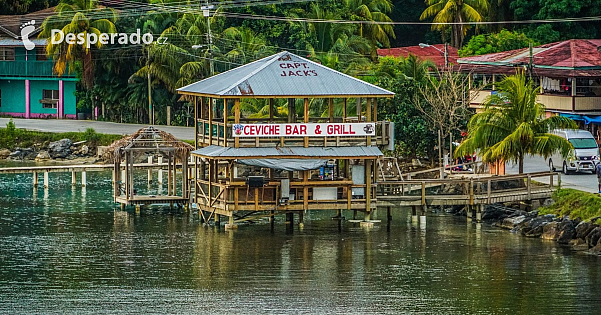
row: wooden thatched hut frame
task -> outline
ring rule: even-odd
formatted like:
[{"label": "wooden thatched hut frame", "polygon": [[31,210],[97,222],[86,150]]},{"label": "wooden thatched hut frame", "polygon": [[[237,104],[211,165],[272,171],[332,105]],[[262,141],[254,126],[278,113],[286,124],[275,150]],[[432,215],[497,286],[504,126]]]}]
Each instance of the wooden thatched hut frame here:
[{"label": "wooden thatched hut frame", "polygon": [[[122,206],[129,205],[161,204],[166,203],[187,204],[189,199],[188,176],[188,161],[189,153],[194,147],[179,140],[172,135],[150,126],[141,129],[129,136],[123,138],[110,145],[103,157],[107,160],[114,162],[114,169],[115,187],[114,194],[115,202],[120,202]],[[134,167],[158,168],[161,173],[163,168],[167,168],[167,195],[138,195],[134,187]],[[144,164],[135,164],[136,159],[143,155],[150,154],[161,157],[157,164],[152,163]],[[177,194],[176,183],[176,170],[178,163],[182,166],[182,187],[181,194]]]}]

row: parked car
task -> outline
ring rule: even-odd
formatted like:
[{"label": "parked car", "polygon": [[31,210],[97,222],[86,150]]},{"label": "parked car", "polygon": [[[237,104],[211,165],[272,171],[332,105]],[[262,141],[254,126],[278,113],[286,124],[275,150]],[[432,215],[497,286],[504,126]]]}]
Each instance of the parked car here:
[{"label": "parked car", "polygon": [[566,139],[575,147],[565,159],[558,153],[549,158],[548,163],[551,170],[554,171],[560,166],[564,174],[568,174],[574,172],[578,172],[589,171],[594,173],[596,164],[599,163],[599,149],[596,140],[590,132],[585,130],[577,130],[562,129],[558,130],[554,130],[552,133]]}]

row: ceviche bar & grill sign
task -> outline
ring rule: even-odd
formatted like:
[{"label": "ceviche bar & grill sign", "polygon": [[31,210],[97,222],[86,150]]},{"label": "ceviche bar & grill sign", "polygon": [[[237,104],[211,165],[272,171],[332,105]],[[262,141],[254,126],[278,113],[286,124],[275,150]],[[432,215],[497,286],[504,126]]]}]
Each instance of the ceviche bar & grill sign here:
[{"label": "ceviche bar & grill sign", "polygon": [[296,136],[311,137],[338,136],[371,136],[375,135],[375,127],[373,123],[297,123],[295,124],[236,124],[232,126],[232,129],[234,137],[292,137]]}]

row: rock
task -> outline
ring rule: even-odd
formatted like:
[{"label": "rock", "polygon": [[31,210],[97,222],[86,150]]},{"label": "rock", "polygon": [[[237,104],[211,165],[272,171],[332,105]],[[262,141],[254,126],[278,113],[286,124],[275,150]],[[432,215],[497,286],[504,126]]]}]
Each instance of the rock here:
[{"label": "rock", "polygon": [[543,207],[547,207],[552,205],[556,202],[551,198],[547,198],[549,199],[545,199],[542,204]]},{"label": "rock", "polygon": [[585,238],[595,227],[591,222],[584,222],[584,221],[579,223],[576,227],[576,238],[579,238],[584,240]]},{"label": "rock", "polygon": [[525,220],[526,220],[526,216],[522,215],[518,216],[505,218],[499,225],[500,227],[508,229],[512,229],[517,225],[521,223]]},{"label": "rock", "polygon": [[22,155],[22,151],[19,149],[16,150],[10,153],[8,157],[12,159],[20,159]]},{"label": "rock", "polygon": [[89,151],[89,147],[87,145],[83,145],[80,150],[80,154],[84,156],[87,155],[88,155]]},{"label": "rock", "polygon": [[599,244],[595,246],[588,251],[593,254],[601,255],[601,244]]},{"label": "rock", "polygon": [[586,235],[585,240],[589,247],[592,247],[596,246],[599,241],[599,240],[601,237],[601,227],[597,227],[592,230]]},{"label": "rock", "polygon": [[41,151],[36,155],[35,160],[37,161],[41,161],[50,159],[50,156],[48,152],[46,151]]},{"label": "rock", "polygon": [[61,157],[59,158],[64,158],[70,154],[71,152],[70,148],[73,142],[69,139],[61,139],[61,140],[49,143],[49,151],[50,157],[54,158]]},{"label": "rock", "polygon": [[558,229],[559,222],[557,222],[553,221],[543,226],[543,232],[541,236],[542,239],[555,240]]},{"label": "rock", "polygon": [[569,243],[572,247],[573,250],[580,251],[584,251],[589,249],[588,245],[586,243],[583,239],[578,238],[570,241]]},{"label": "rock", "polygon": [[522,227],[521,231],[522,235],[530,237],[540,237],[543,233],[543,229],[546,224],[553,221],[553,217],[545,215],[545,216],[537,217],[531,220],[527,221],[526,225]]},{"label": "rock", "polygon": [[37,153],[34,149],[31,148],[28,148],[23,150],[23,159],[32,160],[36,159]]},{"label": "rock", "polygon": [[11,153],[11,151],[7,149],[0,149],[0,159],[4,159],[8,157]]},{"label": "rock", "polygon": [[573,222],[571,220],[567,219],[559,223],[558,227],[557,242],[561,244],[568,244],[570,240],[571,240],[575,237],[576,233],[575,227]]}]

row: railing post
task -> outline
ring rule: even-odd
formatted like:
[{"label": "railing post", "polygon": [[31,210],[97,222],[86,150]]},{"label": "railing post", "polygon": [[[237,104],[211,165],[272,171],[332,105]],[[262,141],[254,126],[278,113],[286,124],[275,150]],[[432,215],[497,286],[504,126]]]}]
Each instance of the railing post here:
[{"label": "railing post", "polygon": [[426,203],[426,198],[425,183],[423,180],[421,183],[421,193],[422,205],[425,205]]},{"label": "railing post", "polygon": [[527,199],[530,200],[531,200],[531,176],[529,173],[527,176]]},{"label": "railing post", "polygon": [[553,183],[554,177],[555,174],[553,172],[551,173],[550,174],[550,188],[553,188],[554,182]]},{"label": "railing post", "polygon": [[557,173],[558,179],[558,181],[557,186],[559,190],[561,187],[561,173]]},{"label": "railing post", "polygon": [[473,205],[474,203],[474,190],[473,179],[470,179],[469,186],[470,184],[469,191],[470,205]]},{"label": "railing post", "polygon": [[491,179],[488,179],[487,184],[487,204],[490,204],[491,200]]}]

